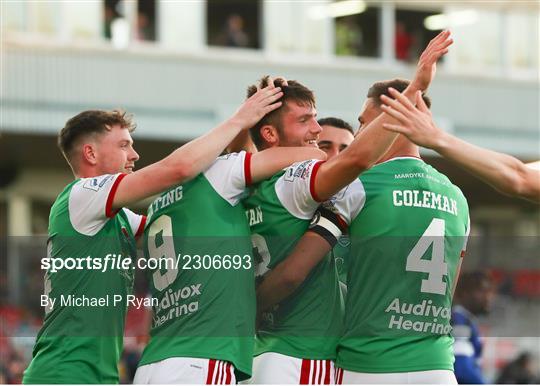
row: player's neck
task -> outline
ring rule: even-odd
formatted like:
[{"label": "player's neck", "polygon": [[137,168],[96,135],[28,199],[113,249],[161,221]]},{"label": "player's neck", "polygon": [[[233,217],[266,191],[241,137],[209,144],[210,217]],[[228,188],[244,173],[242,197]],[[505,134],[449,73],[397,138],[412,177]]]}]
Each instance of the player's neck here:
[{"label": "player's neck", "polygon": [[87,178],[96,177],[104,174],[108,174],[94,167],[90,167],[82,166],[84,167],[80,167],[74,174],[76,179],[81,178]]},{"label": "player's neck", "polygon": [[382,163],[394,158],[403,157],[409,157],[420,158],[419,147],[411,143],[395,143],[388,151],[377,163]]}]

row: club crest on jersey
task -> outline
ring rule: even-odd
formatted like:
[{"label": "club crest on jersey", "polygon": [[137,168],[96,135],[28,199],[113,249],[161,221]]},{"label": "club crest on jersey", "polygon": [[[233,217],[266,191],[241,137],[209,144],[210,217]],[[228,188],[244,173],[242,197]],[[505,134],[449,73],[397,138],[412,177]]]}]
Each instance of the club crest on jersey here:
[{"label": "club crest on jersey", "polygon": [[343,247],[349,247],[351,243],[351,241],[348,235],[342,235],[342,236],[338,238],[338,244]]}]

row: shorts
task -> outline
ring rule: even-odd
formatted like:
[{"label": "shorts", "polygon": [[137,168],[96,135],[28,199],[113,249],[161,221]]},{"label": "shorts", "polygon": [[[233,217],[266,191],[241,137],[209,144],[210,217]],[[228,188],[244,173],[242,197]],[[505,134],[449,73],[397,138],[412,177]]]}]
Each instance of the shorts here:
[{"label": "shorts", "polygon": [[182,357],[173,357],[139,367],[136,372],[133,383],[136,384],[236,384],[235,369],[232,363],[225,361],[213,359]]},{"label": "shorts", "polygon": [[364,373],[345,370],[338,368],[337,371],[337,383],[340,384],[457,384],[455,376],[453,372],[449,370],[435,370],[394,373]]},{"label": "shorts", "polygon": [[334,362],[330,360],[318,360],[302,359],[271,352],[267,352],[259,355],[254,358],[253,365],[253,376],[249,383],[258,384],[308,384],[312,385],[319,384],[335,384],[335,369]]}]

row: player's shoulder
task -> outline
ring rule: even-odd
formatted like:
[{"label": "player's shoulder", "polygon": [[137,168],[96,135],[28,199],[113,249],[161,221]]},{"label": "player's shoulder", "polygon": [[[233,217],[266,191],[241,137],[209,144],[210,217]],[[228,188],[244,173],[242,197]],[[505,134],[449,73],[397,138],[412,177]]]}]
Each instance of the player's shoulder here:
[{"label": "player's shoulder", "polygon": [[82,189],[89,192],[98,192],[103,189],[109,184],[114,181],[114,179],[118,177],[120,173],[116,174],[105,174],[103,175],[84,178],[79,178],[70,184],[73,192],[76,189]]},{"label": "player's shoulder", "polygon": [[58,195],[51,208],[51,215],[55,214],[59,211],[63,211],[64,207],[69,207],[70,202],[76,201],[77,199],[86,200],[87,196],[92,196],[101,191],[105,186],[116,178],[118,174],[108,174],[92,177],[82,178],[78,178],[72,181],[67,185],[64,188]]},{"label": "player's shoulder", "polygon": [[358,206],[362,207],[365,202],[366,193],[365,190],[364,185],[360,179],[355,179],[348,185],[343,188],[327,200],[322,205],[328,208],[328,209],[337,207],[346,206],[344,207]]},{"label": "player's shoulder", "polygon": [[51,207],[49,217],[49,233],[55,233],[57,229],[63,222],[64,216],[67,216],[69,213],[69,204],[70,194],[73,188],[79,181],[78,179],[74,180],[64,187],[64,189],[59,193]]},{"label": "player's shoulder", "polygon": [[286,182],[293,182],[299,179],[304,180],[308,178],[310,172],[317,164],[322,162],[321,160],[313,159],[308,160],[296,162],[277,173],[276,175],[280,173],[283,175],[283,180]]},{"label": "player's shoulder", "polygon": [[241,151],[239,152],[234,152],[223,154],[217,157],[201,174],[205,175],[211,172],[215,172],[219,173],[219,171],[225,168],[228,169],[232,167],[243,167],[244,160],[249,160],[252,154],[245,151]]},{"label": "player's shoulder", "polygon": [[64,188],[57,196],[51,208],[51,212],[52,211],[63,205],[66,205],[69,198],[69,196],[74,186],[80,183],[80,179],[75,179],[68,184]]}]

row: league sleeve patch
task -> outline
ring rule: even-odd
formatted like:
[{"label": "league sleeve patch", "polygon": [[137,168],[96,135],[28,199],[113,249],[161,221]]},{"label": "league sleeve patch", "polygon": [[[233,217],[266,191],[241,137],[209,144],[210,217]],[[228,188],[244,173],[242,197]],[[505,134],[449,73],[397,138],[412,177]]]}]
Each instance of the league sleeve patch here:
[{"label": "league sleeve patch", "polygon": [[306,160],[308,161],[303,161],[297,164],[293,165],[287,169],[284,176],[284,180],[288,182],[293,182],[297,178],[305,180],[309,178],[310,174],[314,161],[312,160]]},{"label": "league sleeve patch", "polygon": [[288,182],[292,182],[294,179],[294,169],[292,168],[288,168],[285,173],[284,178],[284,180]]},{"label": "league sleeve patch", "polygon": [[97,192],[98,191],[109,181],[114,178],[114,175],[108,175],[106,176],[94,177],[86,179],[86,180],[83,185],[84,190],[85,189],[92,190]]},{"label": "league sleeve patch", "polygon": [[216,159],[216,161],[227,160],[232,156],[232,153],[227,153],[229,154],[225,154],[220,156]]}]

